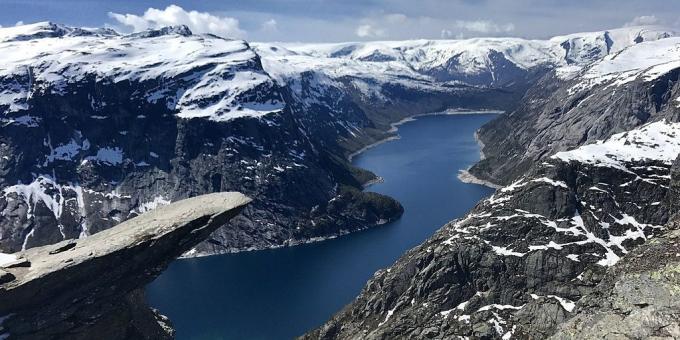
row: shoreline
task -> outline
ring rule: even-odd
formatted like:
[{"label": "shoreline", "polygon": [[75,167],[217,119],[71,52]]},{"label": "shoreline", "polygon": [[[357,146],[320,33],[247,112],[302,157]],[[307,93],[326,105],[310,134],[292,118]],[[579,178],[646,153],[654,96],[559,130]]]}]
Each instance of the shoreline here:
[{"label": "shoreline", "polygon": [[498,189],[502,187],[502,186],[496,184],[489,181],[483,180],[473,175],[467,170],[459,170],[457,177],[460,181],[464,183],[482,185],[494,189]]},{"label": "shoreline", "polygon": [[[502,186],[486,180],[480,179],[468,171],[472,168],[470,167],[464,170],[459,170],[457,177],[460,181],[464,183],[482,185],[494,189],[498,189],[502,187]],[[474,138],[479,147],[480,160],[484,160],[486,157],[483,151],[485,144],[481,140],[479,136],[478,131],[475,131]]]},{"label": "shoreline", "polygon": [[368,181],[362,185],[364,190],[375,184],[384,183],[384,178],[380,177],[381,176],[376,176],[376,178]]},{"label": "shoreline", "polygon": [[[199,252],[192,249],[178,257],[176,260],[206,257],[210,256],[231,254],[267,250],[273,250],[288,247],[292,247],[334,239],[382,225],[386,223],[376,223],[376,224],[363,227],[352,231],[342,230],[334,234],[299,240],[289,240],[283,244],[239,249],[230,249],[223,252],[212,253],[204,252]],[[404,118],[394,123],[390,123],[390,129],[385,132],[389,133],[396,133],[399,126],[425,116],[450,115],[502,114],[505,111],[493,110],[456,110],[452,109],[450,110],[419,114]],[[501,187],[491,182],[482,180],[469,173],[468,170],[459,170],[458,179],[464,183],[483,185],[492,188],[497,189]],[[353,158],[366,151],[381,144],[400,139],[400,135],[391,135],[361,148],[346,157],[351,164]],[[378,176],[362,185],[364,190],[372,185],[384,182],[383,177]],[[478,138],[476,131],[474,137],[480,147],[480,159],[485,159],[482,150],[484,145]]]},{"label": "shoreline", "polygon": [[[385,133],[396,133],[399,126],[425,116],[450,115],[467,115],[490,114],[504,114],[506,111],[496,110],[487,110],[483,109],[477,110],[449,109],[449,110],[418,114],[404,118],[396,122],[390,124],[390,128]],[[401,137],[397,135],[392,135],[365,146],[351,153],[347,156],[347,160],[351,163],[356,156],[370,149],[379,145],[390,141],[399,139]],[[475,139],[480,146],[480,153],[483,157],[482,149],[484,145],[478,140],[476,131],[475,134]]]},{"label": "shoreline", "polygon": [[337,233],[325,236],[321,236],[297,240],[289,239],[284,244],[264,246],[256,246],[240,249],[234,248],[221,252],[200,252],[192,249],[183,254],[175,260],[191,259],[207,257],[211,256],[228,255],[252,252],[267,250],[273,250],[304,245],[331,240],[346,236],[353,233],[360,232],[386,224],[392,221],[386,221],[380,220],[374,224],[366,226],[353,230],[341,230]]}]

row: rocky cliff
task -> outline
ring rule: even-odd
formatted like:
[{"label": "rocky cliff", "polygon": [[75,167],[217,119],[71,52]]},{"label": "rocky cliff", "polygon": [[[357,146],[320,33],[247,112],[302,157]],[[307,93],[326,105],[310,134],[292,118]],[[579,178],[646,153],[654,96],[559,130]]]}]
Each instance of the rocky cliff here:
[{"label": "rocky cliff", "polygon": [[676,220],[668,226],[671,231],[646,243],[632,252],[619,264],[610,271],[592,293],[582,299],[577,305],[574,317],[560,326],[550,339],[596,339],[617,338],[640,339],[680,339],[680,301],[677,296],[680,285],[680,236]]},{"label": "rocky cliff", "polygon": [[0,338],[9,339],[171,339],[173,331],[167,319],[145,305],[142,289],[166,268],[170,262],[205,239],[216,229],[223,226],[240,212],[252,200],[239,193],[210,194],[179,201],[144,214],[86,238],[77,240],[66,240],[52,245],[37,247],[11,255],[3,254],[0,272]]},{"label": "rocky cliff", "polygon": [[544,338],[554,333],[556,326],[571,317],[576,302],[602,288],[596,288],[611,267],[644,242],[668,229],[669,207],[677,196],[671,182],[672,164],[680,150],[680,124],[663,121],[647,125],[637,130],[616,135],[604,142],[553,155],[510,185],[500,189],[490,198],[482,202],[466,216],[445,226],[426,242],[408,252],[391,267],[376,273],[358,298],[321,327],[304,337],[335,339],[388,339],[397,337],[446,339],[456,337],[483,338]]},{"label": "rocky cliff", "polygon": [[680,227],[677,207],[680,199],[680,157],[673,166],[669,196],[670,201],[669,210],[672,215],[671,222],[665,227],[668,231],[638,247],[607,273],[601,282],[592,293],[580,300],[576,306],[574,318],[560,325],[551,339],[596,339],[620,337],[644,339],[648,338],[675,339],[680,337],[680,301],[677,293],[680,288],[680,277],[678,273],[680,258]]},{"label": "rocky cliff", "polygon": [[469,172],[482,179],[501,184],[508,184],[526,171],[534,164],[557,152],[566,150],[605,139],[614,134],[630,130],[646,123],[663,119],[677,121],[680,116],[677,99],[680,95],[678,54],[677,47],[680,41],[677,37],[639,44],[610,55],[575,73],[570,73],[568,68],[557,69],[543,77],[524,97],[517,109],[480,129],[478,136],[484,147],[483,151],[486,158],[474,166]]}]

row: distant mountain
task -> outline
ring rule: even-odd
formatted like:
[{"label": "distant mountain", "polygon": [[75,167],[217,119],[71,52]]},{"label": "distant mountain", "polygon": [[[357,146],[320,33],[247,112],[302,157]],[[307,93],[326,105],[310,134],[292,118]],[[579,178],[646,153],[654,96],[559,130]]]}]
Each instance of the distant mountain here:
[{"label": "distant mountain", "polygon": [[254,44],[255,49],[263,56],[267,70],[274,75],[294,75],[306,70],[322,70],[335,75],[370,75],[374,77],[407,76],[412,78],[427,77],[438,82],[460,82],[472,85],[495,87],[508,87],[541,70],[556,69],[565,76],[571,75],[583,66],[641,42],[654,41],[677,35],[675,31],[659,27],[630,27],[606,31],[583,33],[557,37],[547,40],[528,40],[516,38],[479,38],[464,40],[438,40],[384,41],[357,43],[315,44]]}]

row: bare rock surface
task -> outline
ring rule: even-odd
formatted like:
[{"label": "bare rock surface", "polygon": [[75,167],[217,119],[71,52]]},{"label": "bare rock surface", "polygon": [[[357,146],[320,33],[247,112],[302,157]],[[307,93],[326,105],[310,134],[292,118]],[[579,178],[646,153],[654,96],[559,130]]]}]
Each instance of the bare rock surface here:
[{"label": "bare rock surface", "polygon": [[155,339],[172,338],[172,330],[166,318],[145,306],[141,289],[165,269],[170,262],[208,237],[217,228],[224,225],[241,211],[252,200],[236,191],[199,196],[161,207],[86,238],[74,240],[67,240],[51,245],[33,248],[14,254],[17,260],[0,265],[0,315],[3,315],[0,333],[8,339],[49,339],[56,338],[85,339],[89,338],[110,339],[139,338]]},{"label": "bare rock surface", "polygon": [[[551,339],[680,339],[680,264],[680,230],[673,230],[662,236],[651,241],[632,252],[618,265],[610,271],[594,292],[579,302],[576,316],[561,326]],[[672,225],[677,229],[677,222]]]}]

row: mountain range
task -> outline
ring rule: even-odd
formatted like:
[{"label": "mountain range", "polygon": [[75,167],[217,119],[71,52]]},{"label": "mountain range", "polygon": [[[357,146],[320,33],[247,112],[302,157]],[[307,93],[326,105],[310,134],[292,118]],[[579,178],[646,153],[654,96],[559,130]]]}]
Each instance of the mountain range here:
[{"label": "mountain range", "polygon": [[[243,212],[183,255],[192,256],[278,247],[322,240],[393,221],[404,209],[393,198],[361,190],[378,177],[349,163],[352,153],[394,135],[390,124],[414,115],[451,110],[501,110],[507,112],[477,131],[484,158],[467,171],[465,178],[502,187],[490,198],[479,203],[468,215],[443,227],[434,236],[373,277],[357,299],[307,338],[511,338],[544,338],[575,327],[572,316],[599,325],[588,313],[601,309],[623,320],[608,327],[627,327],[645,335],[673,336],[678,329],[661,325],[678,312],[653,293],[646,304],[655,311],[642,328],[631,315],[650,311],[633,302],[626,314],[592,296],[607,291],[633,268],[651,270],[628,260],[627,254],[648,250],[666,262],[678,260],[666,256],[648,239],[671,240],[677,196],[678,114],[680,110],[680,39],[673,30],[660,27],[632,27],[536,40],[513,38],[481,38],[465,40],[427,40],[326,44],[254,43],[192,32],[182,25],[124,35],[109,29],[75,28],[47,22],[0,29],[0,252],[11,253],[87,237],[173,201],[214,192],[239,191],[255,199]],[[617,333],[606,329],[592,337]]]}]

